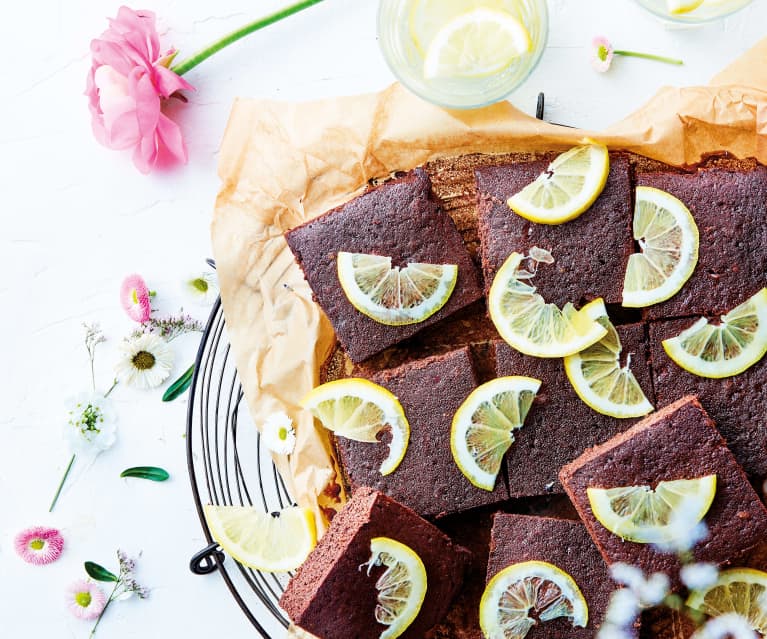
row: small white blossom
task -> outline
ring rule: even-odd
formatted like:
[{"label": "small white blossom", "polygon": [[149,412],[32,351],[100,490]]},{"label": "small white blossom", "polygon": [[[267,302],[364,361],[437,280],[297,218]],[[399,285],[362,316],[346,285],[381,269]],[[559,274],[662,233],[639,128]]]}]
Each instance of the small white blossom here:
[{"label": "small white blossom", "polygon": [[621,588],[612,593],[606,613],[605,620],[606,624],[621,628],[633,625],[641,610],[640,601],[634,592],[628,588]]},{"label": "small white blossom", "polygon": [[204,272],[202,273],[195,273],[188,276],[183,280],[183,289],[186,295],[194,302],[200,305],[207,306],[211,305],[216,299],[219,293],[219,289],[215,273],[211,272]]},{"label": "small white blossom", "polygon": [[680,577],[685,586],[691,590],[702,590],[707,589],[715,584],[718,578],[719,572],[716,565],[708,563],[692,563],[682,567],[680,571]]},{"label": "small white blossom", "polygon": [[110,448],[116,440],[116,426],[117,416],[111,401],[99,393],[83,392],[68,401],[67,420],[64,426],[64,436],[73,453],[99,453]]},{"label": "small white blossom", "polygon": [[708,537],[708,528],[704,522],[699,520],[699,510],[697,504],[685,502],[673,511],[668,525],[669,540],[654,545],[663,552],[678,554],[690,551],[695,545]]},{"label": "small white blossom", "polygon": [[648,608],[660,604],[668,593],[670,586],[670,580],[666,574],[657,572],[646,578],[639,568],[623,563],[618,563],[611,566],[611,571],[614,581],[623,584],[632,592],[641,608]]},{"label": "small white blossom", "polygon": [[745,618],[735,613],[729,613],[710,619],[707,623],[695,632],[691,639],[730,639],[731,637],[735,639],[758,639],[758,637]]},{"label": "small white blossom", "polygon": [[267,448],[274,453],[285,455],[292,453],[296,443],[296,435],[291,418],[283,411],[277,411],[270,414],[266,419],[262,428],[262,440]]}]

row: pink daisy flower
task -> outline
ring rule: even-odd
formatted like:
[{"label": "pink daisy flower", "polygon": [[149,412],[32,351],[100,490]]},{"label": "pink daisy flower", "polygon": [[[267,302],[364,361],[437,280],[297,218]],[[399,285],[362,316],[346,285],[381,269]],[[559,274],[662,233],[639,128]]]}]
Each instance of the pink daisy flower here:
[{"label": "pink daisy flower", "polygon": [[599,72],[605,72],[609,70],[613,58],[614,52],[612,45],[604,36],[596,36],[592,42],[592,54],[591,61],[593,68]]},{"label": "pink daisy flower", "polygon": [[14,540],[15,551],[25,562],[35,565],[43,565],[48,564],[58,559],[63,551],[64,539],[58,529],[37,526],[26,529],[17,534]]},{"label": "pink daisy flower", "polygon": [[99,586],[94,583],[84,580],[78,580],[70,585],[67,589],[66,596],[66,602],[69,609],[75,617],[85,620],[97,619],[107,604],[106,596]]},{"label": "pink daisy flower", "polygon": [[150,292],[143,278],[137,274],[133,274],[126,277],[121,286],[120,295],[121,304],[130,318],[139,323],[143,323],[149,320],[151,315],[151,309]]}]

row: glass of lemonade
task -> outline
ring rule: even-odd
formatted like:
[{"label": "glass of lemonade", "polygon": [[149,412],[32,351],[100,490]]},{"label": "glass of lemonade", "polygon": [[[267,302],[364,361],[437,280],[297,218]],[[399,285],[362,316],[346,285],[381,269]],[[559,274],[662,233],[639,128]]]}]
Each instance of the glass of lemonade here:
[{"label": "glass of lemonade", "polygon": [[754,0],[634,0],[642,7],[661,18],[675,22],[691,24],[698,24],[723,18],[749,5]]},{"label": "glass of lemonade", "polygon": [[548,14],[545,0],[380,0],[378,15],[378,39],[386,62],[403,85],[422,98],[445,107],[462,109],[479,107],[501,100],[523,83],[539,62],[546,44],[548,33]]}]

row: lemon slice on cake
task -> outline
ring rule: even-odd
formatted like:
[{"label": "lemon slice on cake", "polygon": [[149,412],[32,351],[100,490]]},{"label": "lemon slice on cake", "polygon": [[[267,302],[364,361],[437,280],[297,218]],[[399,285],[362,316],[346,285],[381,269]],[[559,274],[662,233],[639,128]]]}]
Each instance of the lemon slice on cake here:
[{"label": "lemon slice on cake", "polygon": [[686,603],[687,606],[712,617],[716,617],[729,613],[735,613],[747,620],[751,628],[763,636],[767,635],[767,573],[759,570],[744,568],[735,568],[722,571],[716,583],[707,589],[693,591]]},{"label": "lemon slice on cake", "polygon": [[422,560],[409,546],[388,537],[376,537],[371,540],[371,557],[367,565],[369,574],[373,567],[386,566],[385,570],[378,578],[375,585],[378,592],[375,619],[379,623],[389,627],[380,634],[380,639],[393,639],[403,634],[417,616],[424,600],[427,588],[427,574]]},{"label": "lemon slice on cake", "polygon": [[454,415],[451,431],[451,449],[454,460],[463,474],[476,486],[492,492],[505,453],[514,441],[514,431],[522,426],[541,383],[536,379],[520,376],[509,376],[495,379],[476,388],[464,401]]},{"label": "lemon slice on cake", "polygon": [[446,304],[454,289],[457,279],[458,269],[457,265],[440,265],[421,263],[409,263],[404,269],[393,265],[390,257],[359,253],[339,252],[337,256],[337,271],[341,286],[348,300],[359,311],[378,322],[387,325],[402,325],[420,323],[437,312]]},{"label": "lemon slice on cake", "polygon": [[631,361],[631,353],[627,356],[625,366],[621,366],[622,346],[617,332],[608,318],[606,309],[602,300],[597,300],[586,305],[581,311],[605,327],[608,332],[601,340],[579,352],[564,358],[564,367],[569,380],[579,397],[590,407],[599,413],[618,418],[630,418],[644,416],[654,409],[630,369]]},{"label": "lemon slice on cake", "polygon": [[480,7],[456,16],[436,32],[429,45],[424,60],[423,71],[425,79],[446,78],[476,78],[488,76],[500,72],[521,56],[532,50],[532,42],[529,34],[523,23],[509,12],[484,7]]},{"label": "lemon slice on cake", "polygon": [[302,406],[309,411],[321,422],[323,426],[338,436],[361,442],[378,443],[378,435],[387,429],[391,434],[391,440],[389,444],[389,453],[379,469],[384,476],[395,470],[405,456],[410,436],[410,428],[402,407],[396,396],[383,387],[361,378],[345,378],[323,384],[312,390],[302,401]]},{"label": "lemon slice on cake", "polygon": [[699,233],[695,220],[687,207],[678,199],[669,193],[652,187],[637,186],[635,208],[633,220],[633,234],[642,251],[630,256],[624,280],[622,305],[626,307],[644,307],[667,300],[681,289],[693,273],[698,261]]},{"label": "lemon slice on cake", "polygon": [[716,475],[708,475],[701,478],[661,481],[654,490],[650,486],[644,485],[609,488],[588,488],[587,493],[592,511],[597,520],[609,531],[625,540],[640,543],[663,543],[675,540],[681,531],[674,515],[683,512],[685,516],[684,523],[691,529],[700,522],[708,511],[716,493]]},{"label": "lemon slice on cake", "polygon": [[763,288],[745,302],[721,317],[719,324],[710,324],[706,318],[700,318],[697,322],[674,338],[663,341],[663,347],[670,358],[682,368],[698,376],[710,378],[723,378],[739,374],[761,360],[767,351],[767,288]]},{"label": "lemon slice on cake", "polygon": [[609,172],[609,155],[607,147],[601,144],[592,143],[578,146],[563,153],[553,160],[545,171],[530,184],[509,198],[507,204],[518,215],[533,222],[545,224],[560,224],[576,218],[591,206],[604,189]]},{"label": "lemon slice on cake", "polygon": [[289,507],[273,514],[263,512],[253,507],[205,505],[204,510],[205,519],[213,537],[225,552],[242,564],[266,572],[284,572],[296,569],[301,565],[316,544],[316,527],[313,513],[309,509],[298,507]]},{"label": "lemon slice on cake", "polygon": [[605,337],[607,330],[584,312],[576,310],[570,302],[560,309],[554,303],[547,303],[532,285],[520,279],[518,275],[524,256],[515,252],[510,255],[495,276],[488,295],[488,311],[491,319],[499,333],[508,344],[524,354],[540,357],[564,357],[580,351]]},{"label": "lemon slice on cake", "polygon": [[588,622],[588,606],[579,586],[569,574],[552,564],[541,561],[529,561],[511,565],[498,573],[488,583],[481,599],[479,613],[481,630],[487,639],[503,638],[512,639],[523,639],[532,627],[559,618],[566,618],[576,627],[585,628]]}]

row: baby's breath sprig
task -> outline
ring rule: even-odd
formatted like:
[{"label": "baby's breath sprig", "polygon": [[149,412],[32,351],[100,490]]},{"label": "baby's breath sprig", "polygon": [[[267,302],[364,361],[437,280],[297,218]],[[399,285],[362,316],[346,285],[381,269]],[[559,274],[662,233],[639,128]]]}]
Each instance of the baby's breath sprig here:
[{"label": "baby's breath sprig", "polygon": [[203,326],[201,322],[187,314],[181,309],[178,314],[157,318],[153,317],[141,325],[131,336],[135,337],[148,332],[153,333],[166,340],[170,341],[185,334],[193,332],[203,332]]}]

